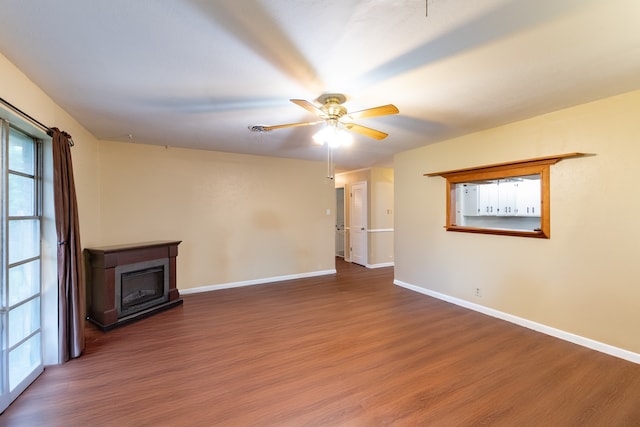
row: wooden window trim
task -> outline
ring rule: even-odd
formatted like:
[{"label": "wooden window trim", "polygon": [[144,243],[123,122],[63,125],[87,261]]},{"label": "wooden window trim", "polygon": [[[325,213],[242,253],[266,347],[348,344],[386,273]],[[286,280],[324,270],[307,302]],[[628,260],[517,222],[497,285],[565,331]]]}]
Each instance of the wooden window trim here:
[{"label": "wooden window trim", "polygon": [[[550,166],[565,158],[579,157],[585,155],[582,153],[569,153],[559,155],[536,158],[504,163],[424,174],[424,176],[431,177],[440,176],[446,178],[446,222],[445,229],[449,231],[539,238],[550,238]],[[480,228],[455,225],[456,209],[455,185],[461,183],[523,176],[535,174],[540,175],[541,187],[540,228],[533,231],[528,231],[509,229]]]}]

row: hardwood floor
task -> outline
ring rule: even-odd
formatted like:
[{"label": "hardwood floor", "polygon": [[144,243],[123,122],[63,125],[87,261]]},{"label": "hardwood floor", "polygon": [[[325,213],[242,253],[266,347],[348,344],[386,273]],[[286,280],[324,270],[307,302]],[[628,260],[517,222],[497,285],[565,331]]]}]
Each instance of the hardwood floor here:
[{"label": "hardwood floor", "polygon": [[85,355],[64,365],[47,368],[42,376],[0,416],[1,426],[389,426],[473,426],[640,426],[640,366],[394,286],[392,268],[370,270],[338,260],[335,275],[189,295],[185,295],[183,305],[104,334],[88,325]]}]

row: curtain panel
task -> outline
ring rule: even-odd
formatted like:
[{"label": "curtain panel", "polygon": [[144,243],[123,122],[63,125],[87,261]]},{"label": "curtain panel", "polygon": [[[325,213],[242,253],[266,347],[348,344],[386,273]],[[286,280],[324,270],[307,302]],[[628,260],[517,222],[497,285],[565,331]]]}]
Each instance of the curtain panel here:
[{"label": "curtain panel", "polygon": [[85,346],[84,328],[85,310],[85,292],[78,214],[70,146],[72,141],[70,135],[55,128],[51,128],[48,133],[52,138],[55,223],[57,234],[58,298],[59,318],[59,361],[64,362],[80,356]]}]

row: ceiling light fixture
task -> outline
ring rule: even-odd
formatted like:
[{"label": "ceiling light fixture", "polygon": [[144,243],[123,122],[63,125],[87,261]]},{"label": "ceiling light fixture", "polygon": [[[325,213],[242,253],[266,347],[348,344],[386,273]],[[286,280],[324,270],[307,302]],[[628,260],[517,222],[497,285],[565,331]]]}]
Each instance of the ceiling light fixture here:
[{"label": "ceiling light fixture", "polygon": [[313,135],[313,139],[317,144],[322,145],[326,144],[333,148],[344,146],[348,146],[352,143],[353,139],[352,135],[344,129],[340,128],[337,120],[330,119],[320,131]]},{"label": "ceiling light fixture", "polygon": [[334,179],[333,149],[339,147],[348,146],[352,143],[353,139],[352,135],[344,129],[341,128],[337,119],[327,119],[325,125],[325,126],[312,137],[315,143],[319,145],[327,145],[327,177],[330,179]]}]

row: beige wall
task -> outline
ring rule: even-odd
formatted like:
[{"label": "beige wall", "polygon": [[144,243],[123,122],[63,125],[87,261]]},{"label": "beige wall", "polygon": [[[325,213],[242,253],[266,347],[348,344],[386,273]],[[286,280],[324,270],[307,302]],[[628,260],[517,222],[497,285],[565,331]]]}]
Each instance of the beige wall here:
[{"label": "beige wall", "polygon": [[52,100],[4,56],[0,55],[0,96],[49,126],[55,126],[71,134],[75,143],[72,153],[83,247],[164,239],[184,240],[179,248],[178,265],[178,287],[182,289],[330,270],[334,269],[334,221],[335,195],[332,181],[325,178],[325,162],[311,162],[129,144],[117,142],[100,142]]},{"label": "beige wall", "polygon": [[[490,308],[636,353],[640,353],[640,309],[640,281],[637,268],[640,239],[637,215],[640,210],[640,198],[636,197],[640,128],[640,91],[637,91],[399,154],[395,158],[396,237],[395,272],[396,280]],[[564,160],[551,167],[551,240],[446,232],[443,228],[445,220],[445,179],[422,177],[423,173],[476,166],[569,152],[586,152],[594,156]],[[482,297],[473,296],[475,287],[482,288]]]},{"label": "beige wall", "polygon": [[[71,134],[75,143],[72,153],[83,247],[164,239],[178,239],[183,241],[179,248],[178,265],[178,285],[179,289],[334,270],[334,216],[335,199],[333,181],[325,179],[325,163],[310,162],[108,142],[100,142],[50,98],[5,57],[0,54],[0,96],[47,125],[59,128]],[[45,235],[43,246],[43,321],[45,364],[57,364],[57,292],[55,262],[56,245],[54,233]],[[53,218],[45,213],[45,230],[52,230]],[[45,152],[50,151],[50,142],[45,141]],[[45,178],[50,179],[51,171],[45,169]],[[51,196],[45,193],[45,199],[51,203]]]},{"label": "beige wall", "polygon": [[368,255],[370,264],[375,265],[387,265],[394,262],[394,217],[393,213],[394,209],[394,173],[392,168],[371,168],[371,183],[369,187],[370,200],[369,211],[370,226],[369,227],[372,231],[369,235],[369,250]]},{"label": "beige wall", "polygon": [[[337,174],[335,178],[337,188],[345,187],[345,225],[349,228],[350,221],[349,217],[350,211],[349,194],[351,185],[360,182],[367,182],[367,214],[368,230],[367,265],[372,267],[392,264],[394,260],[393,238],[394,218],[393,214],[394,204],[394,191],[393,187],[394,173],[392,168],[370,168]],[[349,235],[347,227],[346,236],[347,242],[345,248],[349,248]],[[349,260],[348,251],[346,251],[346,259]]]},{"label": "beige wall", "polygon": [[101,142],[100,147],[100,169],[103,245],[171,239],[181,240],[178,259],[178,288],[182,289],[325,271],[335,269],[334,248],[334,215],[335,199],[333,182],[325,177],[324,163],[115,142]]}]

